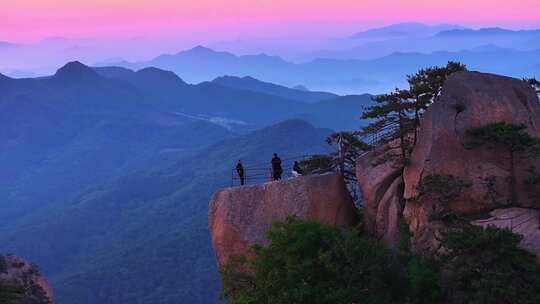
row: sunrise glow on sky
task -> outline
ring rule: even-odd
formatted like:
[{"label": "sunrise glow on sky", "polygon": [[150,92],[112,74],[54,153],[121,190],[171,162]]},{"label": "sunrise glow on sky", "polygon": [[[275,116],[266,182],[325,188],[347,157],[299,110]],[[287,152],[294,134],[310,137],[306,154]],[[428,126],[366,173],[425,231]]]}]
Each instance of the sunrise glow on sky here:
[{"label": "sunrise glow on sky", "polygon": [[243,36],[269,36],[320,35],[350,32],[353,26],[355,30],[397,22],[414,21],[430,23],[457,23],[473,27],[492,26],[503,26],[511,28],[528,28],[540,26],[540,0],[365,0],[159,0],[0,0],[0,41],[30,41],[52,36],[83,37],[87,36],[102,37],[121,35],[143,36],[162,35],[181,32],[186,36],[207,35],[221,39]]}]

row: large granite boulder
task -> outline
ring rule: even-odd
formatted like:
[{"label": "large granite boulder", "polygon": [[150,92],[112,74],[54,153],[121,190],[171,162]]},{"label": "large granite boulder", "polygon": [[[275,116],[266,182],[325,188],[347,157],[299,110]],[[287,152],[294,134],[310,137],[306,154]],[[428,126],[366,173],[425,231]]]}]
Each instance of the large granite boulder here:
[{"label": "large granite boulder", "polygon": [[228,188],[213,194],[210,205],[209,214],[209,227],[216,256],[220,268],[224,266],[232,256],[250,256],[250,246],[254,244],[267,244],[266,234],[274,221],[283,219],[290,215],[295,215],[302,219],[319,221],[326,224],[342,226],[352,226],[357,223],[357,214],[351,197],[340,174],[319,175],[307,176],[259,185]]},{"label": "large granite boulder", "polygon": [[21,303],[36,304],[53,303],[54,299],[52,289],[46,278],[40,273],[36,266],[20,257],[10,255],[6,256],[0,255],[0,289],[3,286],[10,286],[15,287],[24,291],[24,294],[21,300]]},{"label": "large granite boulder", "polygon": [[[516,124],[525,124],[529,133],[536,137],[540,137],[540,104],[537,96],[530,86],[521,80],[494,75],[474,72],[458,72],[450,77],[445,84],[440,97],[427,111],[422,119],[418,142],[413,151],[410,164],[404,170],[404,197],[407,201],[404,214],[413,235],[413,248],[419,251],[432,251],[438,248],[437,234],[444,223],[440,218],[440,212],[450,212],[462,215],[487,213],[495,209],[508,207],[510,201],[508,183],[510,172],[508,157],[504,152],[484,148],[471,150],[464,147],[467,140],[467,130],[500,121]],[[462,190],[459,196],[445,204],[430,197],[419,197],[418,187],[423,178],[439,174],[453,176],[470,185]],[[539,159],[521,158],[517,163],[518,205],[513,207],[540,208],[540,185],[527,182],[535,170],[540,170]]]},{"label": "large granite boulder", "polygon": [[387,153],[392,153],[392,149],[397,148],[397,143],[392,143],[367,153],[357,159],[356,175],[359,187],[362,193],[362,203],[364,210],[364,228],[369,234],[377,239],[382,241],[391,248],[396,247],[399,242],[399,225],[402,212],[403,194],[403,190],[402,167],[384,158]]}]

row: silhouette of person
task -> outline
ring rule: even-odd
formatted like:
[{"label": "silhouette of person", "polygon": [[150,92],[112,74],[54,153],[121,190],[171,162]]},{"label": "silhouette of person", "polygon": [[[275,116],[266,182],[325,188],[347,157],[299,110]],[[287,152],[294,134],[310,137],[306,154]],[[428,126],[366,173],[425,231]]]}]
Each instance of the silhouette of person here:
[{"label": "silhouette of person", "polygon": [[238,160],[238,162],[236,166],[236,170],[240,179],[240,184],[241,186],[245,185],[245,173],[243,165],[241,161],[242,160]]},{"label": "silhouette of person", "polygon": [[282,162],[280,158],[278,157],[277,153],[274,153],[271,161],[272,169],[272,176],[274,181],[281,180],[283,171],[282,166]]},{"label": "silhouette of person", "polygon": [[294,177],[298,177],[302,175],[303,175],[303,171],[298,161],[294,161],[294,163],[292,173]]}]

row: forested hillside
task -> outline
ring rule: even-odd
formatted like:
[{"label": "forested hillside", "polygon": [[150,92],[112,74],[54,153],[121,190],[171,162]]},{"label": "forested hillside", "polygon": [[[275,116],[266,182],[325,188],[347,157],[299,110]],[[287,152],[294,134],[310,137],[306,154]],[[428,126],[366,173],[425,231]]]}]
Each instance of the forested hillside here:
[{"label": "forested hillside", "polygon": [[[273,152],[280,153],[284,158],[328,151],[324,139],[332,130],[317,128],[298,119],[263,128],[274,121],[297,116],[309,118],[319,126],[357,125],[359,121],[347,108],[361,109],[368,97],[340,97],[311,104],[256,92],[229,88],[210,83],[199,86],[188,85],[172,73],[154,69],[137,72],[122,69],[94,70],[78,63],[70,63],[51,77],[19,80],[3,77],[0,82],[3,92],[0,98],[2,124],[0,162],[2,167],[0,193],[4,199],[0,225],[0,240],[3,252],[14,252],[37,263],[54,286],[58,303],[176,303],[187,299],[199,303],[214,303],[219,290],[215,262],[211,252],[206,220],[207,202],[212,190],[231,184],[231,171],[237,159],[243,159],[247,165],[266,166]],[[295,107],[306,114],[290,114]]]}]

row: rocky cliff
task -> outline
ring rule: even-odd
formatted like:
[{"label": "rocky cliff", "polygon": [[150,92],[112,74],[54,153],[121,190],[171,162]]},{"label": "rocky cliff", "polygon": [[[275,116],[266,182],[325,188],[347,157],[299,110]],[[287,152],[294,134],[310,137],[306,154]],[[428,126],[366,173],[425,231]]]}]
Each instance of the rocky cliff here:
[{"label": "rocky cliff", "polygon": [[37,267],[24,259],[16,256],[4,256],[0,255],[0,285],[5,286],[11,286],[24,291],[20,300],[20,303],[31,304],[42,304],[53,303],[53,290],[45,277],[41,275]]},{"label": "rocky cliff", "polygon": [[[505,153],[487,148],[469,149],[466,144],[468,140],[468,130],[497,122],[527,125],[528,134],[540,138],[540,104],[537,96],[530,86],[521,80],[494,75],[474,72],[457,72],[445,82],[440,98],[430,106],[422,119],[417,143],[413,149],[410,162],[403,170],[387,164],[377,164],[375,151],[364,156],[358,162],[357,174],[360,187],[364,192],[368,230],[394,247],[399,239],[397,228],[401,218],[405,219],[412,234],[412,247],[417,252],[433,252],[439,248],[438,237],[442,228],[447,226],[443,216],[455,215],[461,218],[476,217],[492,218],[492,223],[503,223],[496,218],[507,212],[498,209],[518,208],[531,217],[540,207],[540,184],[527,182],[540,166],[539,160],[531,157],[520,159],[517,163],[516,173],[518,198],[516,204],[510,205],[508,179],[510,175],[509,159]],[[439,175],[453,178],[444,182],[448,188],[458,181],[464,186],[454,198],[445,202],[428,195],[420,195],[418,190],[424,178]],[[539,255],[537,231],[528,226],[534,225],[531,219],[524,229],[503,224],[524,236],[523,246]],[[402,215],[397,215],[399,200],[403,205]]]},{"label": "rocky cliff", "polygon": [[357,171],[356,173],[359,186],[362,193],[364,212],[364,227],[366,231],[379,240],[383,241],[391,247],[395,247],[399,241],[399,221],[402,213],[403,201],[403,180],[402,175],[403,167],[395,165],[394,163],[384,161],[384,155],[398,143],[390,143],[389,145],[381,147],[366,154],[357,160]]},{"label": "rocky cliff", "polygon": [[[491,147],[472,149],[466,144],[470,139],[469,130],[500,122],[526,126],[526,130],[531,136],[540,138],[540,103],[536,94],[529,85],[518,79],[474,72],[457,72],[446,81],[439,97],[422,116],[417,142],[405,167],[397,165],[384,156],[399,143],[392,142],[363,155],[357,161],[357,180],[363,196],[365,230],[394,249],[397,247],[406,226],[411,234],[411,248],[415,253],[430,254],[439,251],[441,232],[454,224],[456,218],[476,225],[506,227],[523,236],[522,247],[540,256],[540,158],[530,157],[519,158],[513,171],[509,164],[508,155]],[[352,225],[356,222],[355,209],[340,175],[331,175],[311,176],[260,185],[226,189],[213,195],[209,212],[209,225],[219,266],[224,266],[232,256],[250,254],[250,245],[266,243],[266,234],[273,221],[295,214],[301,218],[336,225]],[[439,195],[427,195],[420,191],[430,179],[439,183]],[[512,171],[516,172],[517,200],[512,199],[508,181]]]},{"label": "rocky cliff", "polygon": [[274,221],[283,219],[290,214],[306,220],[317,220],[323,223],[335,225],[350,226],[354,225],[357,221],[355,208],[341,176],[337,174],[328,174],[301,177],[293,179],[257,185],[225,189],[214,194],[211,200],[209,212],[209,224],[214,250],[220,267],[224,266],[231,257],[241,255],[250,256],[250,244],[266,244],[266,233]]}]

